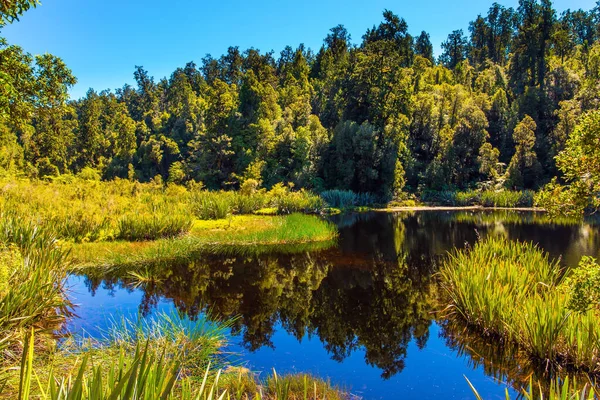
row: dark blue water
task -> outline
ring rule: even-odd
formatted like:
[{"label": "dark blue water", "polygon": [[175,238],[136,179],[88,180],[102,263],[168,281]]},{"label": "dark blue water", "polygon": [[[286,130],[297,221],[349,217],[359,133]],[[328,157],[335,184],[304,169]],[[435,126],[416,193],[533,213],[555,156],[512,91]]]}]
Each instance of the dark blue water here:
[{"label": "dark blue water", "polygon": [[118,316],[152,315],[159,311],[183,313],[193,318],[203,318],[207,309],[217,318],[238,317],[230,332],[231,342],[227,350],[237,353],[250,369],[266,375],[275,368],[279,374],[290,372],[307,372],[324,377],[366,399],[419,398],[473,399],[473,395],[466,381],[465,375],[485,398],[504,398],[505,389],[516,395],[516,388],[526,385],[528,373],[525,367],[514,365],[510,358],[495,358],[501,351],[492,343],[484,343],[456,332],[437,316],[435,273],[447,251],[475,241],[479,235],[503,235],[513,240],[534,241],[568,266],[576,264],[582,255],[599,255],[600,237],[598,227],[589,223],[566,225],[551,224],[532,214],[423,212],[414,214],[374,213],[335,217],[341,233],[339,243],[329,250],[289,255],[205,256],[161,266],[149,266],[161,279],[138,287],[126,271],[105,275],[72,276],[70,280],[79,318],[71,322],[71,331],[96,335]]}]

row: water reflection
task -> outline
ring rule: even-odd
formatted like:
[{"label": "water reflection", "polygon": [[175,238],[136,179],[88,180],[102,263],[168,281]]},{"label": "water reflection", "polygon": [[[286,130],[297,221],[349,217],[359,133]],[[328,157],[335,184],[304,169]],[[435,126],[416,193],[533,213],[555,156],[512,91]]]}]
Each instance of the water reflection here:
[{"label": "water reflection", "polygon": [[[232,255],[228,257],[207,255],[165,264],[148,264],[140,274],[143,278],[133,277],[126,268],[117,268],[108,275],[91,270],[86,276],[86,286],[93,293],[100,287],[114,291],[141,289],[144,294],[139,309],[144,314],[150,313],[161,300],[170,300],[178,311],[193,318],[208,310],[218,318],[237,316],[232,332],[241,336],[244,346],[250,351],[274,346],[272,338],[278,326],[300,341],[304,336],[318,337],[333,360],[342,361],[359,349],[364,351],[366,364],[379,368],[382,378],[390,378],[405,368],[410,343],[416,343],[418,348],[426,347],[436,307],[435,273],[447,251],[476,242],[478,236],[503,235],[513,240],[533,241],[556,257],[562,256],[565,265],[576,265],[582,255],[599,256],[600,236],[594,220],[582,224],[565,221],[552,223],[541,215],[526,213],[454,212],[422,212],[418,213],[376,213],[336,216],[332,218],[341,231],[337,247],[326,250],[293,254]],[[475,366],[483,365],[486,373],[501,380],[509,379],[516,388],[526,384],[531,371],[527,365],[516,361],[514,352],[476,340],[460,330],[444,325],[442,331],[448,347],[471,359]]]}]

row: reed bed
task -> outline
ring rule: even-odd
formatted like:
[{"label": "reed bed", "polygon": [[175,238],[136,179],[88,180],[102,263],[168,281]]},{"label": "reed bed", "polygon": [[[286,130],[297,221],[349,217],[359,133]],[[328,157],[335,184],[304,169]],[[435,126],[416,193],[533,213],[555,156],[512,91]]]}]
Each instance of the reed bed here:
[{"label": "reed bed", "polygon": [[530,191],[490,190],[481,191],[471,190],[466,191],[427,191],[422,194],[421,199],[424,202],[448,206],[479,206],[499,208],[533,207],[534,203],[534,192]]},{"label": "reed bed", "polygon": [[453,252],[440,270],[441,284],[448,296],[448,311],[450,316],[458,318],[492,340],[509,341],[516,344],[533,361],[547,369],[555,367],[565,367],[594,374],[600,373],[600,330],[598,308],[573,309],[570,305],[573,291],[568,278],[572,271],[562,271],[557,260],[550,260],[547,254],[531,244],[510,241],[500,238],[488,238],[469,249]]}]

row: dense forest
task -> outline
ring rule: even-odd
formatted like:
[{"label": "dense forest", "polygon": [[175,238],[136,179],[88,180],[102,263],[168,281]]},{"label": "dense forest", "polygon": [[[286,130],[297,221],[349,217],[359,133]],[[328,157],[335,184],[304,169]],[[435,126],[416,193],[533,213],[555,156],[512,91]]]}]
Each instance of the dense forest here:
[{"label": "dense forest", "polygon": [[68,92],[77,79],[61,59],[51,54],[34,56],[0,38],[0,173],[42,178],[70,174],[106,179],[123,178],[181,183],[196,181],[211,189],[234,189],[250,178],[267,187],[282,182],[317,191],[333,188],[375,193],[386,198],[426,189],[507,188],[515,189],[538,188],[555,178],[564,179],[556,159],[585,113],[600,107],[600,3],[592,10],[556,12],[549,0],[520,0],[517,10],[494,3],[486,15],[477,15],[467,30],[452,31],[442,45],[443,53],[436,59],[427,31],[413,38],[404,19],[386,9],[382,20],[355,43],[343,25],[333,27],[316,53],[303,46],[287,47],[279,54],[230,47],[222,57],[205,56],[198,64],[191,62],[173,72],[170,77],[156,80],[141,65],[134,68],[135,85],[100,92],[90,89],[84,98],[71,100]]}]

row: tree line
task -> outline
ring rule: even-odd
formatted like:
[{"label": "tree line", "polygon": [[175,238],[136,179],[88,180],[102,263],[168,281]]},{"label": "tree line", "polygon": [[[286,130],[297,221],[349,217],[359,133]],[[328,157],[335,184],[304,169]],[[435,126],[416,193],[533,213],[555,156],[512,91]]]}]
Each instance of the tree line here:
[{"label": "tree line", "polygon": [[[382,20],[355,43],[342,25],[333,27],[316,53],[302,45],[286,48],[279,54],[230,47],[219,59],[206,55],[198,64],[190,62],[159,81],[141,66],[134,68],[135,85],[100,92],[90,89],[82,99],[70,100],[68,92],[77,79],[61,59],[49,54],[34,56],[0,38],[0,172],[42,178],[71,173],[110,179],[118,177],[147,181],[152,179],[178,183],[201,182],[209,189],[234,189],[251,178],[267,187],[282,182],[317,191],[333,188],[375,193],[389,199],[405,191],[501,187],[520,189],[538,188],[562,174],[555,157],[563,151],[578,122],[588,111],[599,109],[600,89],[600,3],[591,10],[568,10],[558,15],[549,0],[520,0],[516,10],[494,3],[485,15],[478,15],[466,31],[455,30],[442,43],[443,53],[436,59],[428,32],[412,37],[405,20],[385,9]],[[2,12],[2,24],[10,23],[36,1],[26,1]]]}]

